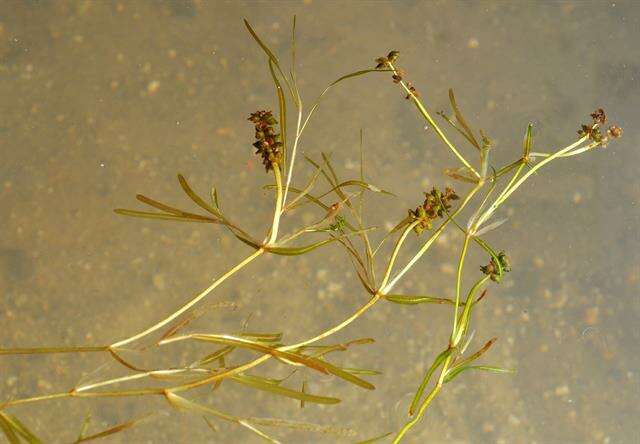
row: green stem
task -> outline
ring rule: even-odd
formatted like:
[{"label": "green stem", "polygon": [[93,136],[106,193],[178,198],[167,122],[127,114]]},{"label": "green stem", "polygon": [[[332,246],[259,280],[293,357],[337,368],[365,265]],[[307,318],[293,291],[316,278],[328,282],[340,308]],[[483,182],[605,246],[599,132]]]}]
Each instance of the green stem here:
[{"label": "green stem", "polygon": [[388,281],[394,265],[396,259],[400,249],[404,242],[407,236],[420,222],[418,219],[407,226],[398,240],[395,246],[391,256],[383,279],[380,285],[381,288],[384,288]]},{"label": "green stem", "polygon": [[491,206],[479,219],[476,225],[479,226],[491,216],[503,202],[507,200],[512,193],[516,190],[534,173],[548,163],[555,159],[563,156],[564,154],[569,152],[580,145],[588,139],[588,136],[585,136],[568,146],[547,157],[539,163],[534,166],[509,188],[502,193]]},{"label": "green stem", "polygon": [[[479,179],[480,175],[471,165],[459,152],[442,131],[421,102],[409,89],[403,80],[399,82],[405,91],[410,97],[415,106],[435,131],[440,138],[463,164],[466,167]],[[396,75],[397,73],[396,69],[390,62],[386,62],[393,70]]]},{"label": "green stem", "polygon": [[161,321],[153,325],[140,333],[117,342],[109,346],[110,349],[116,349],[135,341],[156,331],[169,323],[187,311],[198,303],[203,299],[217,287],[230,277],[265,252],[264,248],[260,248],[217,279],[208,287],[193,298],[187,303]]},{"label": "green stem", "polygon": [[439,227],[430,237],[421,248],[407,264],[385,287],[380,290],[383,294],[388,294],[407,271],[409,271],[414,264],[420,259],[433,243],[440,235],[453,218],[462,211],[472,198],[483,185],[483,183],[478,183],[469,193],[464,200],[452,215],[445,221]]},{"label": "green stem", "polygon": [[277,238],[279,226],[280,219],[282,215],[283,193],[282,183],[282,179],[279,165],[276,162],[273,166],[274,177],[276,184],[276,200],[271,233],[266,244],[270,245],[274,244]]},{"label": "green stem", "polygon": [[456,295],[454,307],[454,316],[452,334],[451,338],[453,344],[453,337],[457,329],[458,315],[460,303],[461,284],[462,278],[462,272],[464,264],[465,259],[467,252],[470,239],[471,236],[467,234],[464,239],[463,246],[461,252],[457,271],[456,284]]},{"label": "green stem", "polygon": [[421,421],[427,409],[433,400],[435,398],[442,388],[445,375],[451,362],[452,355],[449,355],[444,362],[438,381],[429,393],[421,405],[416,415],[404,425],[395,437],[392,444],[398,444],[403,438],[408,431]]},{"label": "green stem", "polygon": [[79,347],[45,347],[23,348],[4,348],[0,349],[0,355],[16,355],[25,354],[29,355],[38,354],[73,353],[98,352],[104,352],[109,350],[110,346],[81,346]]}]

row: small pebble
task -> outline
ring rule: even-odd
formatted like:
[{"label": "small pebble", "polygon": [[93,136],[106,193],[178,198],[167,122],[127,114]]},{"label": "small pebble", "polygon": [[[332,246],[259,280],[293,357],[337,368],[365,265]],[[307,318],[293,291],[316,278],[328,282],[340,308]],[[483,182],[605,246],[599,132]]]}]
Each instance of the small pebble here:
[{"label": "small pebble", "polygon": [[596,307],[591,307],[586,310],[584,316],[584,321],[588,326],[592,326],[598,324],[599,320],[599,307],[595,306]]},{"label": "small pebble", "polygon": [[443,263],[440,267],[440,271],[444,274],[453,275],[455,272],[456,271],[454,266],[451,264],[447,263]]},{"label": "small pebble", "polygon": [[583,198],[581,193],[579,192],[575,192],[572,198],[572,200],[574,204],[578,204],[582,202]]},{"label": "small pebble", "polygon": [[147,91],[149,95],[153,95],[154,94],[159,90],[160,86],[160,82],[158,80],[154,80],[150,82],[149,82],[147,86]]},{"label": "small pebble", "polygon": [[534,256],[533,262],[534,266],[539,269],[543,268],[545,263],[543,259],[541,257],[537,256],[535,258]]},{"label": "small pebble", "polygon": [[161,291],[166,289],[166,284],[165,279],[163,274],[155,274],[153,277],[153,284],[155,288]]},{"label": "small pebble", "polygon": [[569,387],[565,384],[566,385],[562,385],[555,388],[554,392],[556,396],[565,396],[569,394],[571,392],[570,391]]}]

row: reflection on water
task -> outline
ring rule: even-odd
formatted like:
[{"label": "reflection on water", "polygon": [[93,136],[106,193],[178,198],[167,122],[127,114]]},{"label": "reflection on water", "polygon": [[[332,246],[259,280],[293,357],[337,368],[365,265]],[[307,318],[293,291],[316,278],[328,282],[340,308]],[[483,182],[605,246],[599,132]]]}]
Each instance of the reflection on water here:
[{"label": "reflection on water", "polygon": [[[131,335],[169,313],[251,252],[227,233],[210,226],[124,219],[113,214],[113,207],[134,207],[134,194],[143,193],[182,208],[187,206],[174,175],[181,171],[201,194],[215,184],[225,211],[242,220],[250,233],[263,233],[271,218],[272,197],[260,188],[271,182],[251,150],[252,129],[245,119],[250,111],[277,106],[265,59],[241,25],[245,16],[285,61],[291,15],[298,14],[298,79],[307,105],[333,78],[372,65],[374,58],[397,48],[408,75],[434,111],[448,107],[447,88],[452,87],[475,128],[482,128],[496,141],[495,163],[513,159],[527,122],[536,123],[536,149],[550,150],[572,139],[578,124],[600,105],[627,131],[619,143],[569,162],[558,162],[534,178],[503,211],[509,221],[487,239],[510,251],[515,269],[476,314],[476,343],[499,336],[486,361],[519,369],[515,376],[463,375],[437,399],[427,419],[407,442],[639,442],[634,420],[638,417],[639,262],[636,109],[639,97],[638,2],[531,3],[365,2],[240,3],[236,2],[57,2],[17,0],[0,4],[0,151],[3,160],[0,166],[0,343],[4,346],[103,344]],[[337,338],[374,337],[377,343],[358,347],[337,358],[345,365],[379,369],[375,392],[356,389],[333,379],[311,378],[310,390],[344,399],[338,406],[300,405],[233,385],[202,395],[210,404],[241,415],[282,417],[357,430],[359,440],[396,429],[413,390],[436,353],[447,343],[448,311],[438,306],[401,307],[380,305]],[[336,89],[323,102],[302,143],[303,152],[316,158],[327,150],[343,177],[359,175],[359,131],[363,128],[367,178],[394,193],[398,198],[371,197],[366,218],[379,227],[394,225],[431,185],[448,183],[441,173],[455,162],[424,126],[388,78],[355,79]],[[265,257],[245,268],[241,277],[224,284],[212,300],[237,304],[212,310],[200,326],[222,332],[239,331],[248,315],[251,331],[283,331],[287,342],[304,339],[340,321],[366,300],[340,249],[329,247],[300,258]],[[104,401],[63,401],[17,408],[15,412],[49,442],[75,440],[85,414],[91,411],[94,431],[157,409],[168,412],[110,440],[121,442],[261,442],[247,432],[221,422],[216,434],[196,415],[175,413],[161,400],[111,399]],[[0,359],[0,398],[68,390],[96,367],[100,378],[117,370],[100,356],[57,356]],[[450,297],[461,236],[451,231],[402,285],[401,291]],[[354,437],[274,430],[286,442],[353,442]],[[301,185],[311,172],[302,162],[294,181]],[[309,207],[298,212],[299,222],[316,218]],[[133,352],[127,358],[144,362],[142,354]]]}]

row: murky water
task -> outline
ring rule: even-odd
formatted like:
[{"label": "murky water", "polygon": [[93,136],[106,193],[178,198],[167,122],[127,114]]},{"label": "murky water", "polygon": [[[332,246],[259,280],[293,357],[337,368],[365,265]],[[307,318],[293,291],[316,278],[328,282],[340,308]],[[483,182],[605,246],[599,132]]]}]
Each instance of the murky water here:
[{"label": "murky water", "polygon": [[[245,118],[252,110],[277,107],[265,58],[243,27],[245,16],[283,60],[288,60],[291,16],[298,15],[298,74],[304,102],[309,105],[326,84],[345,73],[372,66],[374,59],[395,48],[401,52],[400,63],[432,111],[448,108],[447,89],[452,86],[473,127],[482,128],[495,140],[494,161],[499,165],[516,158],[527,121],[535,122],[536,150],[545,151],[568,144],[591,111],[601,105],[625,131],[623,139],[606,149],[551,164],[517,193],[503,212],[510,221],[486,238],[511,254],[514,269],[476,312],[474,347],[495,335],[500,338],[483,362],[517,368],[515,376],[465,374],[447,387],[406,442],[531,443],[640,443],[637,427],[640,400],[639,317],[640,263],[637,110],[640,98],[640,3],[634,2],[347,2],[259,3],[221,2],[13,1],[0,3],[0,344],[4,346],[107,344],[137,332],[169,314],[252,251],[216,226],[127,219],[111,212],[116,207],[138,208],[136,192],[192,210],[175,177],[179,171],[204,195],[212,184],[218,188],[223,209],[260,238],[271,220],[272,196],[261,187],[272,182],[250,147],[254,133]],[[285,418],[353,429],[355,437],[264,428],[285,442],[352,442],[399,429],[411,395],[428,365],[447,342],[451,311],[444,306],[401,307],[382,303],[335,337],[335,342],[373,336],[377,343],[355,347],[332,358],[340,365],[378,369],[383,375],[369,378],[378,388],[369,392],[333,379],[307,374],[311,391],[344,399],[336,406],[306,405],[227,383],[214,392],[200,390],[196,396],[211,406],[236,415]],[[323,101],[302,142],[301,151],[316,159],[329,151],[341,177],[358,177],[359,131],[363,128],[367,179],[399,197],[368,196],[367,222],[380,227],[395,223],[420,202],[423,189],[450,183],[441,170],[456,163],[387,76],[382,74],[345,82]],[[234,302],[237,308],[215,308],[192,330],[236,333],[248,317],[251,331],[282,331],[288,344],[313,336],[348,316],[367,300],[342,250],[332,246],[301,257],[261,257],[217,290],[210,300]],[[92,415],[91,432],[152,412],[162,414],[106,442],[263,442],[240,427],[215,421],[220,430],[215,434],[198,415],[174,413],[161,397],[139,399],[63,400],[20,407],[11,410],[48,442],[68,442],[76,438],[86,412]],[[119,374],[115,364],[86,375],[110,360],[102,355],[0,358],[0,400],[68,390],[79,382]],[[397,291],[451,297],[461,236],[451,231],[399,286]],[[127,357],[143,366],[186,362],[196,349],[175,347],[152,359],[136,352]],[[282,227],[284,232],[319,215],[306,206]],[[261,374],[287,376],[284,366],[270,363]],[[302,161],[294,181],[301,185],[312,171]],[[474,268],[484,260],[479,253],[469,259]]]}]

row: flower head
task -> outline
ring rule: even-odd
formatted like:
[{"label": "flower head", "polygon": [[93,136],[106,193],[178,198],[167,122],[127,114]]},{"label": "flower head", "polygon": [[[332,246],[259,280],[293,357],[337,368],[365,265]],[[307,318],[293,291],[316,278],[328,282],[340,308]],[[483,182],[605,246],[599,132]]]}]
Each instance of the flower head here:
[{"label": "flower head", "polygon": [[252,143],[256,150],[256,154],[260,154],[263,160],[263,164],[268,172],[274,165],[282,162],[282,144],[280,140],[280,134],[275,132],[275,126],[277,122],[271,111],[260,110],[250,114],[248,120],[255,124],[255,134],[256,142]]}]

